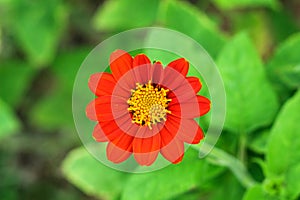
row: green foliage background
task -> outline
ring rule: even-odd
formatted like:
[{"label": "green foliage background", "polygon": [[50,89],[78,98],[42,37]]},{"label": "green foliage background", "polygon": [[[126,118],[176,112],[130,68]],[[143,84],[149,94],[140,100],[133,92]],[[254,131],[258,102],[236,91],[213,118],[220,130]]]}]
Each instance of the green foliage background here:
[{"label": "green foliage background", "polygon": [[[300,4],[298,0],[163,0],[108,0],[104,1],[82,0],[0,0],[0,199],[10,200],[19,199],[114,199],[129,200],[152,199],[194,200],[198,199],[211,200],[293,200],[300,199],[300,90]],[[197,146],[188,150],[182,163],[178,165],[172,165],[158,171],[142,174],[128,174],[113,170],[99,163],[82,147],[74,127],[71,109],[71,100],[73,83],[77,70],[88,53],[99,43],[110,36],[123,30],[145,26],[159,26],[174,29],[184,33],[195,39],[207,50],[218,66],[224,81],[227,97],[227,112],[224,130],[216,147],[211,154],[204,159],[198,159]]]}]

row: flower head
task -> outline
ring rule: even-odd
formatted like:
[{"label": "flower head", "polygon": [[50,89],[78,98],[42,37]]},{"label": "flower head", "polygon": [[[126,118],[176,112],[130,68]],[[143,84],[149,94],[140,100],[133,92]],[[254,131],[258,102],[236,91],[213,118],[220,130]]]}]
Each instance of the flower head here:
[{"label": "flower head", "polygon": [[89,82],[89,86],[92,92],[97,96],[86,108],[87,116],[92,120],[97,121],[93,134],[94,139],[98,142],[108,142],[107,149],[107,156],[109,160],[115,163],[119,163],[125,161],[132,154],[137,162],[141,165],[151,165],[156,159],[159,153],[168,160],[173,163],[178,163],[182,160],[184,153],[184,143],[194,144],[199,143],[204,136],[202,129],[194,119],[207,113],[210,109],[210,101],[206,98],[197,94],[201,88],[201,84],[198,78],[194,77],[186,77],[189,68],[189,64],[185,59],[181,58],[171,62],[165,67],[159,62],[152,63],[146,55],[140,54],[134,57],[122,50],[117,50],[111,54],[110,63],[111,74],[105,72],[93,74],[90,78]]}]

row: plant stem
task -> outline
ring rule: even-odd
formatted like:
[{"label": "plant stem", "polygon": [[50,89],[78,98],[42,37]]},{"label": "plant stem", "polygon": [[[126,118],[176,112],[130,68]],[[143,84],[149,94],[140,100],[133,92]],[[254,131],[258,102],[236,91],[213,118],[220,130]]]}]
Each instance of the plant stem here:
[{"label": "plant stem", "polygon": [[[205,153],[209,153],[206,158],[210,163],[215,164],[221,166],[228,167],[240,182],[244,187],[249,188],[253,187],[256,183],[250,175],[247,170],[243,163],[238,159],[222,150],[215,147],[209,152],[203,152]],[[202,152],[210,149],[210,146],[207,144],[203,145],[208,147],[206,148],[201,148]],[[199,146],[193,145],[191,146],[198,151],[199,151]]]},{"label": "plant stem", "polygon": [[247,135],[243,133],[240,134],[239,147],[239,151],[238,155],[240,160],[241,160],[242,163],[246,164],[247,157],[246,153],[247,143]]}]

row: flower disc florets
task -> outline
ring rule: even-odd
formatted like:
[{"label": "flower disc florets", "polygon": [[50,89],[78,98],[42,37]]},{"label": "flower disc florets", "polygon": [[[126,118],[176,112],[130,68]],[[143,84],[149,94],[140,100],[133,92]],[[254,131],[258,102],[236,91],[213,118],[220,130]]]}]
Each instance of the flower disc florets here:
[{"label": "flower disc florets", "polygon": [[163,121],[166,121],[166,117],[167,113],[172,113],[167,109],[169,102],[172,100],[167,98],[168,89],[165,89],[156,84],[152,84],[150,80],[147,84],[143,84],[137,83],[136,89],[131,91],[132,93],[130,98],[127,102],[129,106],[128,111],[132,113],[132,122],[138,124],[142,126],[148,126],[151,130],[152,128],[151,126]]}]

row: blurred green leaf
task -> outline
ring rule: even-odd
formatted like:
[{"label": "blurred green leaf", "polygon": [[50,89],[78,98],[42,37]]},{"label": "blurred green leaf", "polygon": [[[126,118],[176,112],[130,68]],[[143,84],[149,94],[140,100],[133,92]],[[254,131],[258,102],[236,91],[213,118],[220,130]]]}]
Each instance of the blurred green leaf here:
[{"label": "blurred green leaf", "polygon": [[[87,194],[96,196],[100,198],[107,199],[116,199],[120,194],[123,188],[129,175],[109,168],[105,166],[98,161],[89,154],[86,149],[82,147],[72,151],[67,157],[64,161],[62,167],[63,172],[67,179]],[[137,187],[135,190],[139,190]]]},{"label": "blurred green leaf", "polygon": [[279,114],[271,131],[271,135],[270,136],[266,154],[267,167],[271,175],[276,175],[281,174],[288,170],[291,166],[300,162],[300,141],[299,137],[300,131],[300,114],[299,110],[300,100],[300,90],[291,99],[286,102]]},{"label": "blurred green leaf", "polygon": [[91,47],[86,47],[83,46],[63,52],[60,53],[55,59],[50,69],[64,86],[71,90],[73,89],[73,86],[74,82],[77,72],[84,60],[88,55],[92,49]]},{"label": "blurred green leaf", "polygon": [[224,48],[221,52],[217,60],[218,65],[225,85],[227,100],[227,108],[226,119],[224,127],[227,129],[237,133],[241,133],[250,132],[262,126],[266,126],[270,124],[275,116],[278,108],[277,98],[266,77],[262,63],[253,45],[248,37],[244,32],[234,37]]},{"label": "blurred green leaf", "polygon": [[16,106],[21,102],[23,101],[26,92],[29,88],[31,86],[32,80],[35,74],[35,70],[30,67],[30,66],[23,61],[17,60],[11,60],[7,61],[1,62],[0,73],[0,96],[4,101],[10,105],[15,107]]},{"label": "blurred green leaf", "polygon": [[170,200],[199,200],[200,196],[200,192],[196,190],[192,191],[194,190],[188,192],[173,198],[169,199]]},{"label": "blurred green leaf", "polygon": [[297,197],[300,197],[300,180],[299,182],[300,176],[300,164],[298,163],[289,169],[286,174],[286,194],[285,194],[287,199],[297,199]]},{"label": "blurred green leaf", "polygon": [[270,50],[273,46],[274,34],[270,28],[270,23],[269,25],[268,17],[264,11],[260,11],[254,10],[256,11],[248,12],[235,12],[229,13],[230,19],[232,22],[232,32],[235,33],[246,30],[248,32],[260,55],[264,56],[269,54]]},{"label": "blurred green leaf", "polygon": [[245,190],[237,179],[232,174],[228,173],[219,179],[215,180],[215,182],[214,183],[218,185],[217,187],[213,188],[213,189],[210,194],[210,200],[224,200],[224,197],[226,197],[226,200],[234,200],[241,199]]},{"label": "blurred green leaf", "polygon": [[53,60],[59,43],[60,37],[65,29],[67,22],[67,10],[65,4],[60,0],[47,0],[43,1],[35,0],[13,0],[6,4],[7,8],[4,16],[5,18],[5,26],[15,38],[20,46],[26,54],[29,60],[35,65],[39,67],[46,65]]},{"label": "blurred green leaf", "polygon": [[69,128],[73,127],[72,108],[72,92],[66,88],[62,87],[63,88],[58,88],[54,91],[39,99],[34,105],[29,114],[30,119],[32,124],[45,130],[56,130],[60,128]]},{"label": "blurred green leaf", "polygon": [[0,99],[0,139],[4,138],[5,137],[10,134],[14,133],[19,130],[20,126],[19,120],[17,118],[13,112],[13,110],[4,102]]},{"label": "blurred green leaf", "polygon": [[72,112],[72,98],[73,84],[78,70],[85,57],[89,54],[90,48],[84,47],[80,47],[82,48],[73,49],[69,51],[60,53],[55,60],[53,65],[51,69],[55,77],[55,83],[53,83],[53,89],[51,90],[40,99],[35,104],[30,113],[30,117],[32,124],[36,125],[39,127],[49,130],[54,130],[59,128],[68,127],[66,128],[74,127]]},{"label": "blurred green leaf", "polygon": [[[127,182],[122,195],[122,200],[141,200],[139,199],[148,200],[161,200],[173,198],[190,190],[200,187],[219,174],[223,169],[210,164],[204,159],[200,160],[197,153],[194,149],[190,149],[185,153],[184,160],[180,164],[176,165],[171,165],[161,170],[144,174],[140,174],[132,175]],[[138,189],[143,186],[142,190]]]},{"label": "blurred green leaf", "polygon": [[[15,170],[16,170],[15,166],[7,165],[10,161],[9,159],[11,159],[9,153],[6,151],[5,150],[4,152],[2,148],[0,152],[0,175],[1,179],[0,186],[0,195],[1,199],[6,200],[16,200],[20,199],[20,196],[18,192],[18,182],[20,181],[18,175]],[[1,138],[1,134],[0,136]]]},{"label": "blurred green leaf", "polygon": [[296,25],[297,20],[290,11],[289,9],[281,9],[277,11],[271,10],[268,11],[268,20],[271,25],[271,27],[268,27],[272,33],[273,36],[276,40],[276,42],[281,42],[283,41],[292,34],[293,34],[300,30],[299,29],[300,27]]},{"label": "blurred green leaf", "polygon": [[107,0],[98,10],[94,18],[94,27],[99,30],[105,30],[114,31],[126,29],[139,27],[152,25],[156,19],[157,12],[159,4],[159,0],[150,0],[152,1],[146,0]]},{"label": "blurred green leaf", "polygon": [[300,159],[300,139],[299,141],[300,127],[299,123],[300,117],[299,109],[300,101],[300,91],[298,91],[291,99],[286,102],[279,114],[277,118],[273,127],[272,127],[267,150],[266,155],[266,164],[267,168],[266,174],[267,178],[264,182],[264,188],[267,193],[274,196],[278,196],[282,199],[296,199],[300,194],[300,186],[299,181],[300,167],[299,163]]},{"label": "blurred green leaf", "polygon": [[188,35],[194,39],[202,45],[214,59],[216,57],[219,51],[225,43],[225,38],[218,29],[216,24],[209,18],[199,10],[191,5],[187,3],[180,1],[176,1],[168,0],[162,2],[162,7],[160,15],[161,24],[162,22],[166,27],[174,29]]},{"label": "blurred green leaf", "polygon": [[276,51],[274,56],[272,57],[268,63],[268,69],[270,76],[270,77],[274,83],[275,84],[283,84],[287,86],[292,89],[294,89],[300,86],[300,58],[299,54],[300,44],[300,33],[294,35],[289,38],[278,47]]},{"label": "blurred green leaf", "polygon": [[264,6],[262,7],[267,7],[275,9],[279,7],[280,3],[276,0],[213,0],[214,4],[219,8],[223,10],[233,9],[242,8],[257,7]]},{"label": "blurred green leaf", "polygon": [[270,134],[269,130],[267,130],[253,134],[251,134],[251,136],[250,140],[248,144],[248,147],[252,150],[257,153],[264,154],[266,151],[267,146],[268,138]]},{"label": "blurred green leaf", "polygon": [[243,200],[266,200],[268,199],[265,193],[264,193],[262,185],[257,185],[253,187],[249,189],[248,189],[243,198]]}]

